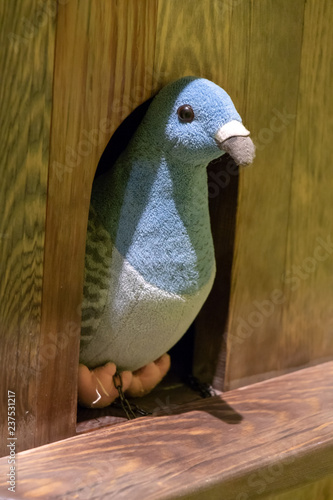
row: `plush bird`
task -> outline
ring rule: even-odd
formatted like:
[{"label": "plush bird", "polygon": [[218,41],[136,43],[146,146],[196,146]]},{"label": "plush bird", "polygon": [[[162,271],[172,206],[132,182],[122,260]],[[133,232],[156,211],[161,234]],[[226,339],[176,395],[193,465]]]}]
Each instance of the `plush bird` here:
[{"label": "plush bird", "polygon": [[79,401],[83,406],[102,407],[111,403],[119,395],[114,383],[114,375],[120,373],[124,393],[135,396],[147,393],[163,378],[171,365],[167,352],[184,334],[202,307],[211,289],[215,275],[215,262],[208,207],[207,164],[227,151],[239,166],[251,163],[254,157],[254,146],[229,95],[213,82],[198,77],[186,77],[169,84],[157,94],[125,151],[121,154],[112,170],[96,179],[93,185],[87,234],[79,377]]}]

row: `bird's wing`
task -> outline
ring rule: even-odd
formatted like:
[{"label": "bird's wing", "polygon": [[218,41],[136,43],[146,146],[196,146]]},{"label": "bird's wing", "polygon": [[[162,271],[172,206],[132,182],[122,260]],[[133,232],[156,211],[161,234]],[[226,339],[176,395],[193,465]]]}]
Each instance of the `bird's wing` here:
[{"label": "bird's wing", "polygon": [[86,245],[84,287],[83,293],[82,314],[81,345],[87,346],[98,328],[106,304],[110,282],[109,270],[110,270],[112,251],[112,243],[109,234],[102,225],[93,207],[91,205],[89,214]]}]

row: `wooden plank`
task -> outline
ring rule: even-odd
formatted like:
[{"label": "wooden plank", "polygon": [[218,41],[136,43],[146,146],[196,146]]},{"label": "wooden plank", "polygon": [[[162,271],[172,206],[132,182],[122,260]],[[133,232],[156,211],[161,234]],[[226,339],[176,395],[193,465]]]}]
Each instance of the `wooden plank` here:
[{"label": "wooden plank", "polygon": [[[155,33],[155,0],[115,2],[76,0],[71,1],[59,6],[56,49],[52,133],[46,229],[44,282],[43,289],[42,327],[43,339],[40,352],[40,370],[43,375],[36,390],[40,396],[37,418],[39,430],[37,445],[75,434],[76,413],[78,353],[86,230],[92,180],[101,154],[111,134],[130,111],[151,95],[153,87],[153,64]],[[64,383],[59,383],[59,376]]]},{"label": "wooden plank", "polygon": [[51,114],[55,28],[55,10],[51,8],[53,2],[48,0],[42,4],[36,0],[19,0],[15,2],[0,2],[0,43],[2,48],[0,55],[1,140],[0,145],[1,171],[0,195],[0,322],[1,432],[0,455],[6,454],[8,433],[7,424],[8,390],[16,393],[16,427],[15,432],[18,442],[17,451],[34,446],[37,429],[36,406],[44,403],[37,398],[38,374],[29,367],[36,365],[40,338],[40,329],[47,184]]},{"label": "wooden plank", "polygon": [[[281,290],[281,277],[285,271],[289,218],[291,180],[294,157],[294,142],[298,96],[304,10],[304,0],[289,2],[285,0],[264,0],[260,2],[251,2],[250,16],[246,17],[242,11],[245,1],[234,7],[232,19],[235,33],[230,47],[232,60],[236,61],[236,82],[246,79],[246,109],[247,125],[254,135],[257,151],[254,167],[243,171],[240,176],[240,188],[228,329],[227,348],[227,361],[224,388],[229,389],[284,372],[287,367],[288,350],[285,346],[291,334],[286,325],[289,318],[283,319],[283,306],[286,300]],[[247,33],[246,49],[242,50],[237,42],[238,31]]]},{"label": "wooden plank", "polygon": [[78,436],[20,453],[17,458],[17,482],[15,495],[7,492],[6,477],[8,470],[7,458],[0,459],[0,490],[4,498],[49,498],[85,499],[92,498],[170,499],[175,498],[219,500],[247,500],[284,492],[311,483],[333,474],[333,362],[225,393],[222,397],[212,398],[173,408],[172,414],[153,418],[143,418]]},{"label": "wooden plank", "polygon": [[[330,500],[333,496],[333,478],[332,476],[300,488],[294,489],[288,492],[276,495],[270,495],[269,497],[265,497],[265,500],[326,500]],[[246,500],[245,496],[243,500]]]},{"label": "wooden plank", "polygon": [[304,30],[294,153],[286,259],[286,268],[284,278],[284,293],[287,299],[283,312],[283,332],[279,356],[283,358],[283,367],[305,366],[312,362],[333,357],[333,306],[331,298],[332,290],[333,230],[332,214],[333,210],[331,160],[333,152],[332,136],[333,122],[333,101],[332,97],[333,75],[333,4],[328,1],[318,2],[310,0],[306,3]]},{"label": "wooden plank", "polygon": [[[225,75],[229,61],[228,44],[230,28],[227,18],[221,17],[221,2],[217,0],[205,0],[197,2],[194,9],[192,0],[183,0],[179,2],[175,0],[159,0],[158,5],[157,32],[156,40],[155,67],[156,79],[160,82],[160,86],[178,78],[188,75],[202,76],[209,79],[220,85],[225,81]],[[230,15],[230,10],[226,16]]]}]

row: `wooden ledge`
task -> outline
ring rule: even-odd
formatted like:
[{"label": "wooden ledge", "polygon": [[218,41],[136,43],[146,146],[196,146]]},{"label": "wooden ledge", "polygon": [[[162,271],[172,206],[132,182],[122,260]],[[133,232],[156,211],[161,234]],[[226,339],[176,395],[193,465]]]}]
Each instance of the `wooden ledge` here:
[{"label": "wooden ledge", "polygon": [[20,453],[17,457],[17,476],[16,493],[8,493],[6,482],[9,467],[6,456],[0,460],[0,484],[1,498],[44,499],[98,499],[105,498],[126,499],[171,499],[175,498],[200,499],[246,500],[261,498],[310,483],[333,474],[333,361],[226,393],[220,396],[173,408],[173,414],[167,416],[147,417],[91,432]]}]

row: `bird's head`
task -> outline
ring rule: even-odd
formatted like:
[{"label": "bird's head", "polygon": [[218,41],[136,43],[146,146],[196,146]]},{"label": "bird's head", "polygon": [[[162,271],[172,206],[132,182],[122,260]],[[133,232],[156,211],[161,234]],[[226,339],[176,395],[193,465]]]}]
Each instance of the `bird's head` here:
[{"label": "bird's head", "polygon": [[255,154],[255,147],[249,136],[250,132],[245,128],[239,115],[230,97],[221,87],[206,79],[194,77],[184,77],[169,84],[162,89],[152,102],[144,119],[145,126],[154,134],[154,141],[167,157],[175,158],[183,163],[190,164],[206,164],[227,152],[238,165],[247,165],[253,162]]}]

